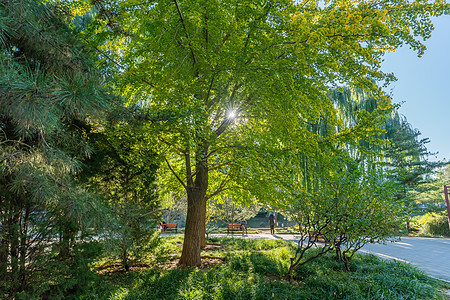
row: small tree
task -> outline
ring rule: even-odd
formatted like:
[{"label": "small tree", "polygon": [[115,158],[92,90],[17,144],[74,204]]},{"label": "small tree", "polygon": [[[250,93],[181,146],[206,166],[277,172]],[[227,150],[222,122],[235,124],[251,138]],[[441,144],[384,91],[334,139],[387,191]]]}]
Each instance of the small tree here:
[{"label": "small tree", "polygon": [[142,125],[132,119],[127,122],[121,122],[94,127],[86,126],[84,130],[94,144],[94,152],[89,159],[84,161],[86,167],[79,177],[86,186],[103,195],[107,206],[110,210],[112,215],[107,230],[110,249],[121,259],[124,269],[128,270],[130,266],[130,258],[137,258],[147,250],[156,236],[155,227],[160,215],[160,199],[157,194],[156,177],[156,172],[158,165],[155,154],[149,146],[151,141],[146,139],[147,135],[142,134],[143,130]]},{"label": "small tree", "polygon": [[[322,181],[314,192],[304,196],[294,208],[301,226],[300,231],[301,236],[295,256],[291,260],[289,275],[292,280],[294,270],[314,259],[334,249],[339,260],[343,261],[348,271],[350,261],[355,253],[368,242],[383,242],[394,236],[400,223],[399,219],[400,206],[398,202],[393,199],[395,188],[392,181],[386,180],[381,167],[363,165],[355,168],[348,167],[332,176],[322,177]],[[320,239],[325,239],[325,244],[315,256],[305,259],[305,253]]]}]

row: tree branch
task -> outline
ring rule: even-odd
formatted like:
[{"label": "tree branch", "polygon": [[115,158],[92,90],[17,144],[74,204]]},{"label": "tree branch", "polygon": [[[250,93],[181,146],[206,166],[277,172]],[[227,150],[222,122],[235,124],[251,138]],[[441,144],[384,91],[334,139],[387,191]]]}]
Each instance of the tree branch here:
[{"label": "tree branch", "polygon": [[[106,52],[101,50],[97,47],[95,47],[96,52],[97,51],[104,56],[110,61],[117,66],[122,69],[125,70],[126,68],[119,63],[117,62],[109,56]],[[142,78],[140,78],[138,79],[150,86],[154,88],[156,86],[146,80]],[[136,73],[132,72],[131,74],[134,76],[138,77],[138,75]],[[89,43],[89,41],[85,39],[86,42]]]},{"label": "tree branch", "polygon": [[217,190],[212,193],[204,197],[207,199],[207,200],[217,195],[223,191],[225,190],[226,183],[227,184],[230,180],[228,176],[227,177],[223,179],[218,188]]},{"label": "tree branch", "polygon": [[171,166],[166,157],[164,159],[168,167],[173,174],[182,185],[186,190],[187,188],[185,184],[181,179],[176,173]]},{"label": "tree branch", "polygon": [[193,176],[191,168],[190,152],[188,146],[185,152],[185,157],[186,171],[186,175],[187,185],[192,187],[194,183],[193,180]]},{"label": "tree branch", "polygon": [[[218,129],[215,132],[215,133],[217,137],[221,135],[226,129],[233,121],[234,120],[225,117]],[[243,84],[241,83],[239,83],[234,86],[234,87],[231,95],[229,99],[230,104],[232,104],[234,101],[236,97],[237,91]]]},{"label": "tree branch", "polygon": [[175,145],[167,141],[162,137],[160,136],[159,138],[162,142],[170,147],[172,147],[176,149],[180,154],[184,155],[186,154],[186,150],[178,147]]},{"label": "tree branch", "polygon": [[212,150],[207,154],[206,158],[208,158],[212,155],[217,152],[221,149],[234,148],[246,149],[247,148],[241,145],[227,145],[229,146],[218,147],[213,150]]},{"label": "tree branch", "polygon": [[207,95],[205,102],[208,103],[205,105],[209,108],[213,101],[209,101],[209,99],[212,88],[213,83],[215,79],[216,73],[213,73],[210,83]]},{"label": "tree branch", "polygon": [[216,54],[217,54],[228,39],[231,35],[231,33],[227,33],[225,37],[222,40],[221,44],[217,46],[214,52]]},{"label": "tree branch", "polygon": [[190,39],[185,23],[184,19],[177,0],[174,0],[181,22],[185,32],[185,35],[188,41],[188,43],[193,61],[193,65],[197,64],[198,62],[198,61],[194,53]]}]

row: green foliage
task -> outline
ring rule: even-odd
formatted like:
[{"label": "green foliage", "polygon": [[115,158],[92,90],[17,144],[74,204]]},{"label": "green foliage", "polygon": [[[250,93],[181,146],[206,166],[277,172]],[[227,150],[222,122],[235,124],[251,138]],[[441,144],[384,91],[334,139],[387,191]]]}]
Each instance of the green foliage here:
[{"label": "green foliage", "polygon": [[[386,129],[387,131],[386,136],[390,143],[384,148],[386,160],[385,165],[392,170],[391,178],[400,184],[397,192],[396,197],[403,202],[403,206],[405,213],[408,217],[418,211],[417,201],[421,192],[428,193],[427,184],[436,180],[432,176],[437,170],[445,165],[445,162],[439,162],[429,161],[428,157],[433,154],[427,150],[426,145],[430,141],[426,138],[420,140],[421,133],[405,120],[395,116],[391,120]],[[409,222],[407,222],[407,229],[409,232]]]},{"label": "green foliage", "polygon": [[256,239],[251,239],[229,238],[222,238],[219,240],[222,245],[230,246],[234,250],[269,250],[274,249],[285,246],[285,242],[280,240]]},{"label": "green foliage", "polygon": [[[372,140],[374,134],[380,134],[378,124],[380,119],[390,108],[390,101],[374,81],[388,82],[394,77],[383,73],[380,68],[384,53],[407,44],[421,56],[425,48],[421,40],[429,37],[432,29],[431,18],[448,12],[449,5],[441,1],[433,3],[396,1],[379,3],[339,1],[319,2],[286,0],[254,2],[197,0],[144,2],[121,0],[101,0],[97,1],[69,1],[76,23],[92,49],[98,53],[100,65],[108,65],[107,72],[114,77],[113,84],[130,105],[137,105],[147,110],[143,117],[157,134],[158,152],[165,157],[165,164],[160,170],[162,183],[172,188],[175,183],[186,192],[189,204],[186,231],[186,243],[199,243],[203,232],[190,229],[204,227],[206,201],[224,191],[230,196],[245,203],[254,198],[274,206],[285,191],[282,185],[290,185],[292,171],[308,160],[322,164],[323,157],[336,154],[345,143],[356,144],[361,140]],[[352,123],[339,120],[335,107],[328,97],[330,89],[341,85],[360,87],[378,102],[375,110],[360,110]],[[326,139],[314,126],[324,120],[329,124]],[[192,245],[196,252],[183,255],[196,258],[187,264],[199,264],[199,245]]]},{"label": "green foliage", "polygon": [[418,220],[418,222],[421,227],[424,234],[436,236],[450,236],[450,230],[449,228],[448,217],[445,211],[438,213],[433,212],[422,215]]},{"label": "green foliage", "polygon": [[[401,221],[399,217],[402,205],[393,198],[396,188],[392,181],[386,180],[383,170],[375,164],[359,165],[357,161],[349,159],[345,162],[338,163],[341,169],[333,168],[328,168],[319,182],[315,183],[315,188],[307,193],[298,193],[297,199],[287,200],[286,209],[298,222],[301,236],[295,256],[292,261],[290,272],[291,277],[293,270],[311,262],[312,258],[308,258],[304,255],[313,247],[317,241],[322,239],[327,242],[317,257],[321,256],[334,249],[338,255],[338,259],[343,261],[347,267],[355,252],[367,243],[372,242],[383,242],[395,235]],[[330,170],[334,170],[333,174]]]},{"label": "green foliage", "polygon": [[446,165],[439,169],[435,172],[435,176],[430,176],[427,180],[421,187],[419,191],[413,194],[414,198],[417,203],[426,204],[426,211],[431,212],[435,212],[440,211],[445,204],[445,197],[444,190],[443,186],[449,184],[450,180],[450,164],[447,163]]},{"label": "green foliage", "polygon": [[145,124],[130,119],[128,123],[123,122],[93,126],[86,126],[84,132],[88,137],[95,148],[94,154],[84,161],[85,167],[79,178],[84,185],[104,196],[105,204],[111,211],[111,216],[104,234],[108,239],[107,248],[114,255],[120,258],[125,269],[129,269],[129,259],[138,259],[158,243],[156,228],[159,217],[160,200],[156,188],[156,173],[158,166],[156,155],[152,148],[152,140],[145,133]]},{"label": "green foliage", "polygon": [[208,202],[207,213],[207,222],[216,222],[222,221],[228,224],[233,223],[240,223],[242,218],[247,220],[257,215],[260,209],[260,208],[257,204],[241,205],[235,203],[232,198],[227,197],[223,197],[220,199],[212,199]]},{"label": "green foliage", "polygon": [[[81,167],[80,160],[92,152],[84,136],[76,130],[77,124],[103,117],[104,112],[110,109],[112,101],[101,82],[101,78],[95,68],[95,61],[82,43],[80,37],[72,32],[60,7],[47,1],[27,1],[3,1],[0,6],[0,115],[0,290],[12,298],[25,295],[39,297],[56,289],[56,295],[65,295],[75,288],[81,288],[87,279],[80,275],[88,275],[88,263],[92,253],[84,248],[93,228],[98,228],[104,211],[95,197],[79,185],[74,178]],[[47,270],[55,271],[54,277]]]},{"label": "green foliage", "polygon": [[[445,299],[437,290],[444,286],[436,280],[429,278],[416,268],[401,262],[381,260],[373,255],[356,255],[350,264],[352,272],[347,272],[333,256],[324,256],[296,271],[294,282],[290,283],[284,278],[289,266],[289,258],[296,249],[291,244],[281,241],[261,241],[226,238],[217,240],[227,247],[219,252],[228,259],[223,263],[204,270],[198,268],[163,270],[155,268],[136,274],[121,284],[116,278],[115,284],[109,286],[109,291],[100,286],[89,294],[90,299],[245,299],[407,299]],[[171,239],[170,243],[179,243],[179,239]]]}]

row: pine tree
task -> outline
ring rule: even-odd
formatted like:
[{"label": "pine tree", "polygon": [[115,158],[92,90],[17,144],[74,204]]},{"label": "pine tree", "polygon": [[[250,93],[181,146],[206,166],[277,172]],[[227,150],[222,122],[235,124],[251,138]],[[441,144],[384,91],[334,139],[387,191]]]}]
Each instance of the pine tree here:
[{"label": "pine tree", "polygon": [[[110,106],[108,94],[104,93],[90,58],[83,45],[64,20],[64,9],[45,2],[26,0],[17,1],[13,0],[0,2],[0,229],[0,290],[11,297],[16,293],[23,291],[38,295],[48,289],[47,279],[41,279],[47,273],[57,283],[60,278],[70,278],[77,270],[73,258],[80,254],[82,245],[76,237],[80,230],[91,226],[96,214],[95,204],[90,194],[79,187],[72,178],[80,168],[79,158],[89,154],[91,150],[74,125],[78,122],[87,122],[93,118],[97,118]],[[56,262],[68,262],[63,265]]]},{"label": "pine tree", "polygon": [[436,170],[445,164],[439,161],[435,162],[428,159],[432,154],[427,150],[426,144],[430,142],[428,138],[419,139],[421,134],[419,130],[415,129],[407,122],[406,118],[402,118],[396,114],[387,124],[387,130],[386,137],[390,142],[385,148],[385,158],[386,156],[385,166],[392,171],[391,178],[399,184],[400,188],[396,195],[397,199],[402,200],[405,214],[407,218],[406,225],[406,230],[410,232],[409,218],[417,209],[414,193],[419,192],[422,187],[429,181],[430,177]]}]

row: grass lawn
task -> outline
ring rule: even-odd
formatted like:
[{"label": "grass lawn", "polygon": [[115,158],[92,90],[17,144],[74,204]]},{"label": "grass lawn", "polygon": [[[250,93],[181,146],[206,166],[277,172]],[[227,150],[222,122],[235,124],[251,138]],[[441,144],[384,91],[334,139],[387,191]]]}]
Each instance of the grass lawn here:
[{"label": "grass lawn", "polygon": [[295,245],[283,241],[267,240],[253,240],[229,238],[216,239],[202,252],[203,262],[202,267],[182,269],[176,266],[177,260],[181,251],[182,237],[176,236],[165,238],[157,250],[160,255],[148,258],[147,262],[135,266],[131,272],[125,273],[111,262],[95,265],[100,277],[87,294],[83,295],[81,299],[449,299],[443,293],[450,288],[450,284],[430,278],[416,268],[401,262],[383,261],[372,255],[357,255],[350,264],[351,272],[346,272],[342,263],[338,263],[332,255],[322,257],[297,270],[294,282],[289,282],[286,276]]}]

